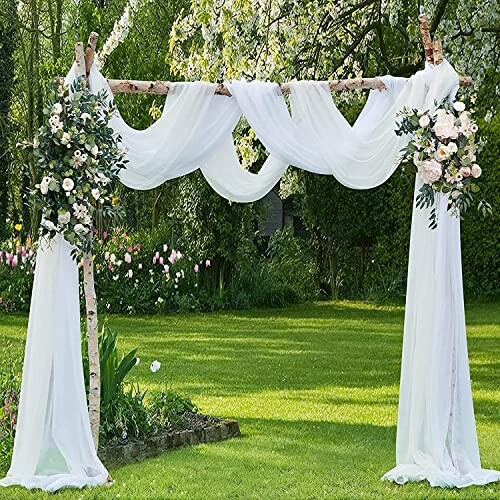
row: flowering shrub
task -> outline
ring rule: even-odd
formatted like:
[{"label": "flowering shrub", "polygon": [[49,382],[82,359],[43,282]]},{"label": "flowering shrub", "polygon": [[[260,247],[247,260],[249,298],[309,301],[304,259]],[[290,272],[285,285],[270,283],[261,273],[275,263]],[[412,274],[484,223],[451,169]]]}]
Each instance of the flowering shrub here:
[{"label": "flowering shrub", "polygon": [[196,260],[168,244],[145,239],[141,240],[139,235],[130,235],[121,228],[115,228],[110,233],[104,232],[94,251],[95,260],[96,285],[100,309],[110,312],[164,312],[168,310],[183,310],[198,309],[201,291],[202,275],[206,276],[211,270],[211,259]]},{"label": "flowering shrub", "polygon": [[21,375],[22,358],[20,354],[14,358],[12,355],[12,345],[8,343],[3,345],[0,355],[2,362],[0,366],[0,471],[3,475],[7,470],[10,464],[17,422],[17,417],[21,380]]},{"label": "flowering shrub", "polygon": [[20,224],[15,226],[16,234],[8,240],[0,244],[0,310],[9,311],[27,309],[29,305],[36,257],[36,252],[31,239],[29,235],[23,243],[19,234],[22,228]]},{"label": "flowering shrub", "polygon": [[[480,177],[482,172],[480,167],[476,162],[477,147],[475,139],[478,128],[465,108],[465,104],[460,101],[451,102],[445,100],[436,104],[438,108],[433,112],[404,108],[400,114],[401,120],[396,131],[397,135],[412,134],[412,138],[406,147],[402,150],[401,163],[413,163],[417,168],[423,183],[415,202],[418,208],[433,207],[430,214],[430,228],[437,228],[437,216],[435,208],[435,192],[448,194],[448,212],[459,217],[470,207],[473,201],[473,194],[481,190],[474,180]],[[491,212],[491,206],[482,199],[478,204],[478,209],[482,210],[484,215]]]},{"label": "flowering shrub", "polygon": [[39,130],[33,143],[23,143],[23,146],[32,150],[36,166],[41,172],[41,181],[32,192],[35,207],[42,211],[41,236],[52,237],[59,232],[68,241],[76,246],[77,251],[84,252],[90,251],[92,229],[94,216],[98,213],[113,218],[120,214],[119,208],[112,205],[111,190],[120,170],[125,167],[124,153],[120,148],[120,139],[107,124],[115,111],[115,107],[103,91],[95,95],[89,92],[84,77],[74,81],[69,90],[62,82],[49,89],[49,102],[43,113],[48,116],[47,122]]}]

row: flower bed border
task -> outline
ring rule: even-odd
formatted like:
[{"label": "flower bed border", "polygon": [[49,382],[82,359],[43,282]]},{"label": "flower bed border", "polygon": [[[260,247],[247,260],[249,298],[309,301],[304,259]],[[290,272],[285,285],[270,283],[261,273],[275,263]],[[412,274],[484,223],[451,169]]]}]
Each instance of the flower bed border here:
[{"label": "flower bed border", "polygon": [[106,446],[100,449],[98,453],[99,457],[105,465],[122,465],[139,461],[149,458],[157,456],[166,451],[180,447],[220,441],[241,436],[238,421],[231,419],[224,419],[219,423],[202,430],[185,430],[156,435],[141,441],[132,442],[124,445],[118,445]]}]

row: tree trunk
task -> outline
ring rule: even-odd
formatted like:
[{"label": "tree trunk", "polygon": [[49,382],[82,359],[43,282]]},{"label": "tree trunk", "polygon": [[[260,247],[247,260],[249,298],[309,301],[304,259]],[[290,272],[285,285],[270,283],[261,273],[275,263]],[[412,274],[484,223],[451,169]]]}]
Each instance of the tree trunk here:
[{"label": "tree trunk", "polygon": [[96,450],[98,450],[100,419],[100,365],[98,343],[98,331],[97,302],[94,281],[94,267],[92,254],[88,253],[83,257],[84,289],[86,306],[88,347],[89,371],[89,415],[92,434]]},{"label": "tree trunk", "polygon": [[328,248],[327,252],[328,258],[329,272],[330,278],[331,298],[337,301],[339,293],[337,280],[338,270],[337,256],[334,243],[333,238],[328,238]]}]

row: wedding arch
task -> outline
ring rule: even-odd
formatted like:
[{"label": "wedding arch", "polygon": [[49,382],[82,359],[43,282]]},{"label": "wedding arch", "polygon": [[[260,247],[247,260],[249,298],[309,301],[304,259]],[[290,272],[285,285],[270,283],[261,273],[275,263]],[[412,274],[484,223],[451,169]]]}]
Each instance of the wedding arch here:
[{"label": "wedding arch", "polygon": [[[397,168],[396,158],[409,137],[394,134],[396,115],[404,107],[431,111],[443,99],[453,100],[459,85],[471,84],[470,78],[461,78],[443,57],[440,40],[431,40],[425,16],[420,17],[427,67],[408,78],[387,77],[325,82],[307,81],[284,83],[234,81],[220,84],[202,82],[182,83],[106,80],[92,62],[98,35],[92,33],[85,54],[81,43],[77,43],[75,62],[66,78],[67,85],[80,76],[87,76],[90,91],[168,94],[162,117],[145,131],[134,130],[117,114],[110,121],[113,130],[121,135],[129,163],[119,176],[122,183],[134,189],[149,189],[199,168],[215,192],[235,202],[248,202],[259,199],[272,189],[290,164],[317,174],[334,175],[343,185],[355,189],[368,189],[384,183]],[[399,483],[426,480],[433,486],[462,487],[500,480],[500,472],[481,468],[474,416],[468,361],[462,286],[459,219],[448,214],[446,195],[440,194],[435,208],[439,223],[435,230],[428,227],[428,211],[413,207],[396,446],[396,466],[382,478]],[[72,245],[59,235],[49,242],[42,240],[38,251],[27,338],[17,430],[11,468],[0,484],[54,491],[67,486],[94,486],[108,482],[108,472],[97,457],[95,428],[98,423],[98,363],[91,366],[90,409],[87,408],[81,357],[78,267],[71,255]],[[243,115],[270,154],[257,175],[241,168],[231,134]],[[354,125],[350,125],[332,102],[331,91],[371,89],[366,105]],[[86,255],[83,266],[89,330],[98,331],[92,257]],[[422,179],[416,175],[415,197],[422,185]],[[291,113],[283,98],[289,94]]]}]

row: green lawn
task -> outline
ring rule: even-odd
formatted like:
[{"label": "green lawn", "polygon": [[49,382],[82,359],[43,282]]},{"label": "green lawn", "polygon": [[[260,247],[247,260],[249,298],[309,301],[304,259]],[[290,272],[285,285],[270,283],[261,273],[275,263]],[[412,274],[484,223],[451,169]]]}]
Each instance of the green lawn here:
[{"label": "green lawn", "polygon": [[[204,412],[238,419],[244,437],[224,442],[177,450],[138,464],[115,468],[110,471],[116,482],[112,487],[60,492],[56,498],[263,498],[343,498],[500,498],[500,484],[456,490],[432,489],[425,483],[400,486],[380,481],[381,475],[394,465],[398,388],[403,321],[403,307],[380,306],[359,302],[338,302],[302,305],[285,309],[143,317],[110,316],[109,324],[121,334],[121,349],[137,348],[141,363],[133,372],[133,378],[144,388],[154,388],[166,383],[191,396]],[[471,305],[467,310],[470,358],[477,423],[483,466],[500,469],[500,376],[500,308],[497,303]],[[25,316],[4,316],[0,317],[0,339],[10,341],[21,350],[27,321]],[[10,494],[8,498],[47,497],[51,496],[16,488],[0,491],[0,496]],[[148,369],[153,359],[162,361],[162,369],[154,375]]]}]

